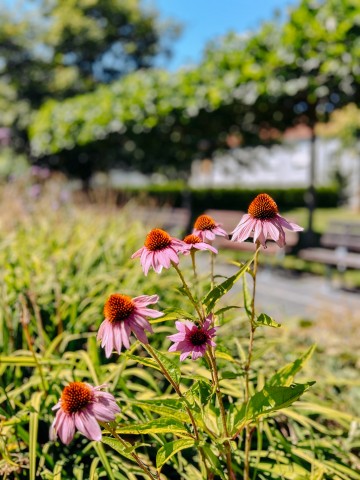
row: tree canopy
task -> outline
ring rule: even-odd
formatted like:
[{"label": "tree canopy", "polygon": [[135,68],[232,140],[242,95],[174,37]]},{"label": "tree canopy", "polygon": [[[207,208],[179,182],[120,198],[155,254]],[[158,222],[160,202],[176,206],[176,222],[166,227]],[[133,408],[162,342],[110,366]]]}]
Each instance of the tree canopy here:
[{"label": "tree canopy", "polygon": [[3,126],[16,126],[21,129],[29,123],[32,109],[40,107],[47,98],[61,100],[85,92],[92,91],[98,84],[111,82],[139,68],[144,69],[152,67],[160,55],[170,55],[171,40],[177,35],[179,28],[173,21],[161,22],[156,10],[144,9],[140,0],[40,0],[32,3],[27,2],[18,10],[11,10],[3,5],[0,15],[0,107],[4,114],[0,121]]},{"label": "tree canopy", "polygon": [[229,35],[218,45],[210,45],[200,65],[195,68],[172,73],[156,70],[138,71],[91,92],[61,102],[51,101],[44,104],[36,116],[30,130],[34,155],[57,155],[61,162],[64,150],[72,163],[81,152],[99,168],[112,164],[121,164],[147,171],[176,169],[186,171],[194,157],[207,155],[225,144],[226,135],[230,132],[237,132],[242,136],[244,145],[277,141],[280,132],[293,125],[304,123],[313,128],[317,121],[326,121],[331,112],[351,101],[358,102],[360,93],[360,18],[357,0],[302,0],[283,23],[279,20],[264,24],[258,31],[246,36]]}]

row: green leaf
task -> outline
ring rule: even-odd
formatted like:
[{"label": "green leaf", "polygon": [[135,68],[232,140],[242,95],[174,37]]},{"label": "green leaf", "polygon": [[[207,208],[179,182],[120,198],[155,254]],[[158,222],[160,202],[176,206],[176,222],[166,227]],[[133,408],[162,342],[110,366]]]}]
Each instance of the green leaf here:
[{"label": "green leaf", "polygon": [[[101,442],[109,446],[123,456],[133,461],[135,461],[131,454],[135,449],[136,447],[128,443],[126,447],[123,443],[113,437],[103,436],[101,440]],[[108,470],[107,469],[104,463],[104,466],[108,472]],[[101,445],[102,444],[98,444],[98,446]],[[100,455],[99,455],[101,459],[102,459]],[[109,464],[110,470],[111,468]],[[114,478],[113,476],[110,478]],[[107,456],[106,459],[107,461]]]},{"label": "green leaf", "polygon": [[293,462],[291,464],[269,463],[264,462],[260,462],[256,464],[257,470],[272,474],[270,478],[279,478],[289,480],[304,480],[309,478],[309,472],[299,465]]},{"label": "green leaf", "polygon": [[[105,469],[110,480],[115,480],[115,478],[103,445],[99,442],[93,442],[93,446],[95,450],[103,465],[104,469]],[[101,441],[103,442],[101,443],[108,443],[104,440],[109,437],[106,437],[103,436]]]},{"label": "green leaf", "polygon": [[222,469],[222,467],[220,463],[218,454],[215,454],[212,450],[210,446],[205,444],[202,447],[203,450],[205,455],[211,466],[211,469],[223,480],[227,480],[227,478],[224,473]]},{"label": "green leaf", "polygon": [[184,449],[192,447],[196,442],[192,439],[180,439],[166,444],[158,450],[156,457],[156,465],[159,470],[172,456],[173,456],[180,451]]},{"label": "green leaf", "polygon": [[29,480],[35,480],[36,477],[37,439],[38,432],[39,414],[41,402],[42,392],[35,392],[31,398],[31,407],[29,429],[29,459],[30,467]]},{"label": "green leaf", "polygon": [[116,432],[120,434],[140,434],[163,433],[188,434],[183,422],[170,418],[161,418],[142,424],[134,425],[130,425],[123,427],[117,428]]},{"label": "green leaf", "polygon": [[252,318],[252,313],[251,304],[252,300],[248,289],[247,284],[246,276],[244,276],[243,279],[243,291],[244,307],[247,315],[250,321]]},{"label": "green leaf", "polygon": [[255,326],[267,326],[275,328],[277,328],[281,327],[281,324],[277,323],[273,318],[264,313],[261,313],[257,318],[255,322]]},{"label": "green leaf", "polygon": [[151,368],[153,368],[160,371],[160,368],[158,364],[153,358],[143,357],[138,356],[127,353],[126,354],[126,358],[136,361],[136,362]]},{"label": "green leaf", "polygon": [[253,261],[254,257],[253,255],[250,260],[242,266],[237,273],[230,277],[221,284],[216,286],[203,298],[202,303],[205,305],[207,313],[211,312],[220,298],[228,292],[233,286],[246,272]]},{"label": "green leaf", "polygon": [[163,417],[173,418],[182,422],[189,422],[189,417],[187,413],[184,409],[181,401],[176,399],[159,399],[161,400],[137,401],[133,402],[132,404],[146,411],[150,411],[154,413],[158,414]]},{"label": "green leaf", "polygon": [[231,306],[224,307],[220,309],[215,312],[214,311],[215,315],[220,315],[224,313],[229,310],[234,309],[240,309],[243,307],[239,306],[233,305]]},{"label": "green leaf", "polygon": [[167,373],[176,384],[178,385],[180,381],[181,377],[181,372],[178,366],[165,355],[159,351],[152,347],[152,351],[153,350],[165,369]]},{"label": "green leaf", "polygon": [[267,381],[267,385],[272,386],[290,386],[293,381],[296,374],[302,369],[304,365],[311,357],[316,349],[316,345],[312,345],[303,355],[293,362],[286,365],[279,370]]},{"label": "green leaf", "polygon": [[[161,321],[161,322],[169,320],[186,319],[197,320],[197,317],[190,313],[184,310],[176,308],[168,308],[164,310],[164,316],[163,316],[155,320]],[[154,321],[150,319],[150,323],[154,323]]]},{"label": "green leaf", "polygon": [[310,382],[305,384],[294,384],[290,386],[270,386],[266,385],[262,390],[251,397],[247,406],[244,403],[235,418],[235,431],[252,421],[254,421],[261,416],[277,411],[290,405],[300,398],[300,396],[310,388],[315,382]]},{"label": "green leaf", "polygon": [[201,407],[208,403],[214,393],[212,385],[208,382],[203,380],[197,380],[192,386],[186,393],[186,397],[190,402],[197,401]]}]

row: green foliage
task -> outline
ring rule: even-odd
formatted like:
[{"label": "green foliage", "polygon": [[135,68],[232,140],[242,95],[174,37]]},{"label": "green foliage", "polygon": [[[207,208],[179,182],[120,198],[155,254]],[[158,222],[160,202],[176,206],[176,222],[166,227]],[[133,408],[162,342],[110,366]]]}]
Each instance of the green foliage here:
[{"label": "green foliage", "polygon": [[[131,454],[137,454],[153,473],[160,470],[162,479],[209,479],[208,473],[222,479],[227,478],[224,450],[226,441],[210,373],[203,360],[179,362],[178,355],[164,354],[170,345],[166,336],[174,332],[174,319],[188,318],[189,303],[174,291],[180,280],[170,268],[158,276],[152,272],[144,278],[136,260],[129,260],[131,254],[141,246],[146,232],[125,212],[108,213],[96,208],[50,210],[46,203],[25,214],[22,222],[12,213],[0,235],[1,280],[0,321],[1,340],[0,373],[1,452],[0,471],[12,471],[15,479],[35,478],[72,480],[79,478],[112,478],[118,480],[136,480],[145,476]],[[326,352],[303,347],[310,341],[285,329],[258,328],[250,377],[250,401],[244,406],[244,352],[248,347],[247,331],[249,322],[245,310],[237,309],[222,310],[216,350],[221,392],[227,411],[235,475],[242,478],[244,439],[242,428],[245,423],[254,429],[250,460],[251,475],[255,478],[279,478],[279,474],[286,478],[357,479],[355,454],[358,444],[355,422],[358,383],[355,376],[355,361],[350,355],[333,358]],[[160,310],[170,307],[167,316],[152,325],[156,333],[148,339],[168,376],[179,386],[182,396],[178,396],[161,373],[161,368],[135,341],[128,352],[105,359],[95,339],[96,332],[102,320],[102,307],[107,296],[115,291],[132,295],[160,293]],[[55,414],[50,410],[58,399],[63,386],[74,379],[98,385],[106,382],[121,408],[116,423],[109,426],[125,439],[123,443],[103,432],[102,442],[89,442],[77,433],[69,447],[49,440],[47,433]],[[195,441],[189,407],[200,430],[200,442]],[[216,300],[229,291],[216,285],[210,296]],[[180,265],[185,276],[191,274],[190,261],[184,256]],[[28,323],[34,355],[26,342],[24,321]],[[308,391],[308,378],[316,378],[317,384]],[[207,473],[201,465],[201,450],[206,459]],[[208,272],[204,271],[199,277],[199,283],[207,280]],[[294,383],[295,374],[303,377]],[[5,223],[4,210],[0,218]]]},{"label": "green foliage", "polygon": [[[306,189],[302,188],[260,188],[252,189],[240,188],[191,188],[187,190],[191,196],[191,204],[194,215],[201,214],[209,209],[226,210],[246,210],[251,200],[261,193],[265,191],[273,198],[275,199],[278,206],[281,211],[286,211],[304,206],[305,200]],[[124,189],[119,192],[119,203],[125,203],[134,197],[140,202],[148,202],[149,198],[155,201],[159,206],[166,205],[171,205],[175,207],[179,207],[183,206],[184,185],[170,183],[167,185],[157,185],[138,188],[133,187]],[[320,187],[317,191],[317,204],[319,208],[333,208],[338,205],[339,197],[338,190],[334,187]]]},{"label": "green foliage", "polygon": [[[210,45],[202,62],[195,68],[170,74],[162,71],[137,72],[107,86],[85,95],[78,96],[61,103],[51,102],[44,104],[36,116],[30,130],[32,149],[36,155],[49,155],[71,149],[73,153],[70,163],[82,152],[93,162],[94,168],[106,168],[99,163],[98,157],[104,159],[105,164],[128,166],[145,171],[162,171],[171,176],[177,172],[187,172],[194,157],[208,158],[215,150],[226,148],[226,137],[230,132],[239,135],[245,145],[264,143],[268,145],[279,140],[281,133],[292,125],[307,124],[312,130],[318,121],[326,121],[333,110],[359,99],[359,24],[357,0],[334,0],[324,1],[302,0],[290,12],[288,19],[283,24],[278,21],[265,24],[256,32],[245,39],[232,34],[216,45]],[[116,155],[110,150],[116,147]]]}]

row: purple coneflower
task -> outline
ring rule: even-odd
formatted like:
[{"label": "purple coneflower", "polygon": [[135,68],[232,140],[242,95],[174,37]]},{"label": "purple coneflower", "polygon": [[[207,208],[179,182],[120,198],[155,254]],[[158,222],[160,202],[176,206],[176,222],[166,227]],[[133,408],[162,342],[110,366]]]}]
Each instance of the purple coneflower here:
[{"label": "purple coneflower", "polygon": [[158,302],[159,297],[156,295],[149,296],[143,295],[138,297],[132,298],[126,295],[116,293],[111,295],[107,300],[104,307],[104,313],[105,319],[101,324],[96,339],[101,340],[101,345],[105,350],[106,357],[109,358],[114,349],[120,354],[123,344],[125,348],[130,348],[130,335],[132,331],[142,343],[148,343],[145,330],[153,333],[152,327],[145,317],[157,318],[163,315],[163,313],[146,307],[150,304],[154,304]]},{"label": "purple coneflower", "polygon": [[264,247],[266,247],[266,241],[270,239],[274,240],[280,248],[285,246],[285,233],[283,228],[293,231],[301,231],[304,229],[297,224],[289,222],[278,213],[278,208],[276,203],[268,194],[262,193],[257,196],[251,203],[248,209],[248,213],[244,215],[239,223],[232,233],[232,241],[240,242],[244,241],[253,234],[253,242],[258,242]]},{"label": "purple coneflower", "polygon": [[178,264],[179,262],[178,253],[183,246],[183,242],[175,238],[171,237],[168,233],[161,229],[152,229],[147,236],[143,247],[133,254],[131,258],[140,257],[140,261],[145,275],[147,274],[151,266],[156,273],[161,273],[163,267],[166,268],[170,268],[171,263]]},{"label": "purple coneflower", "polygon": [[211,241],[214,240],[216,235],[228,237],[227,233],[222,227],[221,229],[221,224],[215,222],[211,216],[203,214],[199,216],[196,220],[194,225],[193,234],[200,237],[203,242],[206,238]]},{"label": "purple coneflower", "polygon": [[216,327],[212,327],[212,314],[206,318],[206,319],[203,325],[199,327],[189,320],[183,322],[177,321],[175,322],[178,333],[166,337],[175,343],[169,348],[169,352],[178,351],[182,352],[180,356],[180,360],[183,361],[187,356],[191,354],[192,361],[203,356],[209,346],[215,347],[216,343],[212,339],[216,334]]},{"label": "purple coneflower", "polygon": [[191,235],[186,236],[183,241],[185,245],[184,245],[182,249],[182,253],[185,255],[189,254],[192,250],[209,250],[216,254],[218,253],[217,249],[207,243],[203,242],[201,238],[198,236],[193,234],[189,234]]},{"label": "purple coneflower", "polygon": [[64,388],[60,400],[51,410],[58,410],[54,421],[51,428],[52,432],[52,438],[54,438],[53,429],[64,444],[69,444],[73,438],[76,429],[90,440],[100,441],[102,437],[101,430],[98,421],[105,422],[109,422],[114,420],[116,415],[120,410],[112,394],[100,390],[106,386],[104,385],[94,387],[87,383],[79,382],[73,382]]}]

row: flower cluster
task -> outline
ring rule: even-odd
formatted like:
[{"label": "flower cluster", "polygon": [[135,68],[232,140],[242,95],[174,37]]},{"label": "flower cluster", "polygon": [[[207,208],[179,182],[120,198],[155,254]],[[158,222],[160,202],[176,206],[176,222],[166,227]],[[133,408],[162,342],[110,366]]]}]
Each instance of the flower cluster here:
[{"label": "flower cluster", "polygon": [[[112,394],[102,391],[105,385],[94,387],[87,383],[73,382],[64,388],[60,399],[52,410],[58,410],[52,427],[63,443],[68,444],[72,439],[76,429],[91,440],[101,440],[101,430],[98,422],[112,422],[120,410]],[[154,333],[148,319],[161,317],[163,313],[147,306],[156,304],[160,298],[156,295],[142,295],[134,298],[122,293],[114,293],[109,296],[104,307],[104,319],[99,328],[97,337],[105,351],[105,355],[108,359],[114,350],[120,354],[123,347],[128,350],[132,333],[143,345],[148,343],[146,332]],[[192,234],[188,235],[182,240],[172,237],[165,231],[159,228],[152,229],[146,237],[143,247],[134,253],[131,258],[139,257],[144,274],[148,275],[150,268],[159,274],[173,265],[178,271],[179,255],[192,255],[194,261],[195,252],[206,251],[217,254],[217,250],[211,244],[216,235],[229,238],[228,234],[221,225],[207,214],[197,217]],[[295,231],[301,231],[301,227],[284,219],[279,213],[275,201],[268,195],[264,193],[257,196],[251,203],[246,214],[242,218],[232,233],[232,241],[242,242],[252,236],[254,242],[265,247],[268,240],[273,240],[282,248],[285,244],[284,228]],[[212,313],[205,317],[198,309],[199,320],[195,323],[187,319],[175,322],[177,333],[167,337],[173,344],[169,347],[170,352],[180,351],[180,362],[190,356],[193,361],[212,353],[212,349],[217,346],[214,340],[216,335],[215,318]],[[188,297],[194,301],[190,293]]]}]

